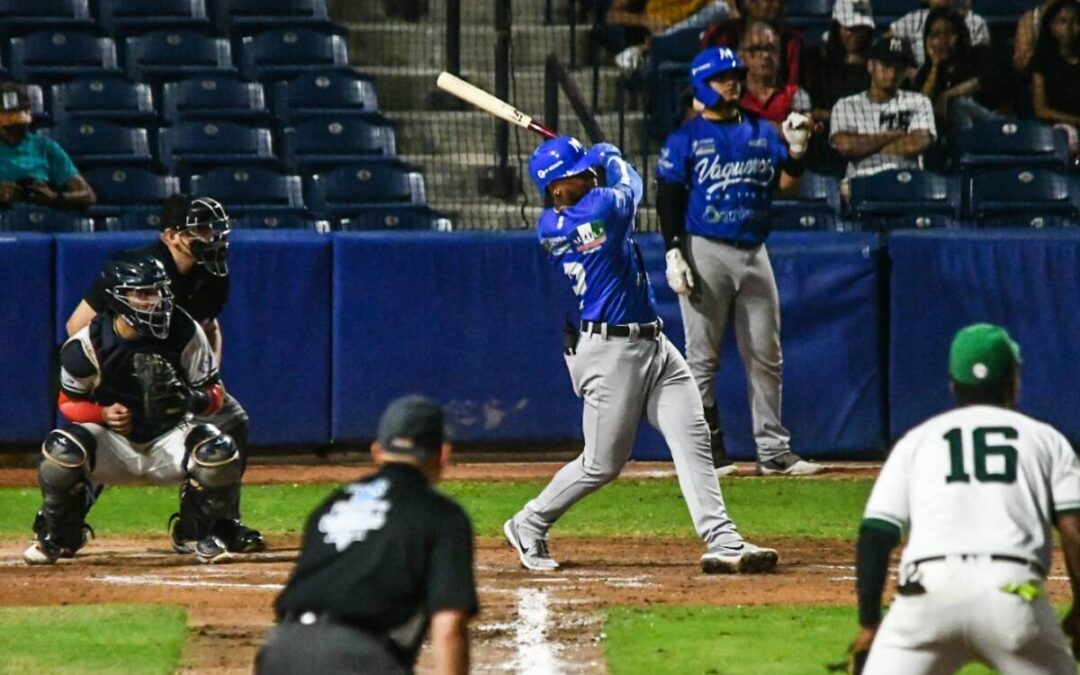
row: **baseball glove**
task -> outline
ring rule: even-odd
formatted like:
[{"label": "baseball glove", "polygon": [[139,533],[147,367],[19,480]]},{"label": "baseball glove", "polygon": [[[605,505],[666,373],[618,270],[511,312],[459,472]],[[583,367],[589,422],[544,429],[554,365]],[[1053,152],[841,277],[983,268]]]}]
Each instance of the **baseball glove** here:
[{"label": "baseball glove", "polygon": [[193,393],[189,386],[180,379],[173,367],[163,356],[152,353],[137,353],[134,357],[135,376],[142,388],[143,410],[146,420],[153,423],[179,423],[189,410]]}]

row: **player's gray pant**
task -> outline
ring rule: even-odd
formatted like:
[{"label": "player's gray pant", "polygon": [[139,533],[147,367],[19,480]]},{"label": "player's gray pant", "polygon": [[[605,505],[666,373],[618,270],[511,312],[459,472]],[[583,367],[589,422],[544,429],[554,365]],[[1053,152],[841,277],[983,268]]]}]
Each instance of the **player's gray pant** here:
[{"label": "player's gray pant", "polygon": [[543,535],[575,503],[617,477],[630,456],[642,413],[663,435],[671,451],[681,489],[698,534],[711,547],[742,540],[727,512],[712,466],[709,436],[700,398],[684,359],[663,335],[654,340],[582,334],[575,355],[566,357],[574,389],[583,402],[583,429],[585,446],[581,456],[561,468],[541,494],[527,504],[518,517],[518,526],[536,535]]},{"label": "player's gray pant", "polygon": [[284,622],[272,629],[265,644],[256,656],[255,671],[256,675],[298,675],[308,673],[334,673],[346,675],[405,675],[414,671],[390,652],[383,641],[351,627],[326,621],[321,621],[308,625],[297,622]]},{"label": "player's gray pant", "polygon": [[680,304],[686,339],[686,359],[705,406],[716,406],[715,376],[720,364],[723,340],[729,317],[733,317],[737,346],[746,371],[754,437],[759,460],[766,461],[790,451],[790,434],[781,422],[782,358],[780,340],[780,317],[778,291],[765,245],[746,250],[704,237],[689,235],[687,260],[695,272],[696,288],[690,299],[680,295]]}]

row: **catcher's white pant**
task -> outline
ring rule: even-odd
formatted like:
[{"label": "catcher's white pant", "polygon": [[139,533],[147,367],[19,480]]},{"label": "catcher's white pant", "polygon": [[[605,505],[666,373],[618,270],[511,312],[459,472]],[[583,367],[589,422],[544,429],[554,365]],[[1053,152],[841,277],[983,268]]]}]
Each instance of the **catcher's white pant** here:
[{"label": "catcher's white pant", "polygon": [[96,424],[82,424],[96,439],[95,464],[88,477],[96,484],[113,485],[136,482],[148,483],[158,485],[175,485],[181,483],[187,475],[184,467],[185,439],[193,427],[187,422],[182,422],[164,434],[146,443],[136,443],[104,426]]},{"label": "catcher's white pant", "polygon": [[921,563],[912,577],[925,587],[926,594],[896,597],[875,638],[864,671],[864,675],[908,675],[952,673],[971,661],[982,661],[1004,674],[1076,674],[1076,664],[1049,602],[1043,595],[1029,602],[1001,589],[1009,583],[1034,582],[1041,586],[1043,581],[1026,566],[1006,561],[991,561],[987,555]]}]

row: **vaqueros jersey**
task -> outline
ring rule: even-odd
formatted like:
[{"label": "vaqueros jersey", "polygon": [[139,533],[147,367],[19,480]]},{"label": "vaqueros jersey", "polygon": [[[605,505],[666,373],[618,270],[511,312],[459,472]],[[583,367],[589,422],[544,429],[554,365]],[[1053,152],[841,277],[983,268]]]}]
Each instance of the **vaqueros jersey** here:
[{"label": "vaqueros jersey", "polygon": [[686,231],[693,234],[754,244],[763,243],[769,234],[768,214],[773,186],[789,153],[772,125],[751,115],[744,115],[740,121],[721,122],[707,120],[699,115],[670,135],[660,153],[657,174],[658,181],[687,185],[689,192],[689,200],[686,216]]},{"label": "vaqueros jersey", "polygon": [[1080,511],[1080,463],[1065,437],[1053,428],[1017,412],[993,406],[976,405],[959,408],[933,418],[909,432],[895,445],[875,485],[865,511],[865,518],[883,520],[911,533],[902,558],[905,563],[930,557],[954,554],[999,554],[1023,558],[1049,569],[1052,544],[1051,525],[1055,515]]},{"label": "vaqueros jersey", "polygon": [[607,187],[591,189],[577,204],[560,210],[548,209],[541,214],[538,224],[539,241],[551,260],[570,280],[574,292],[580,301],[581,319],[614,324],[649,323],[657,319],[653,294],[640,252],[633,240],[633,225],[638,203],[642,195],[642,181],[636,171],[618,155],[609,155],[605,160]]}]

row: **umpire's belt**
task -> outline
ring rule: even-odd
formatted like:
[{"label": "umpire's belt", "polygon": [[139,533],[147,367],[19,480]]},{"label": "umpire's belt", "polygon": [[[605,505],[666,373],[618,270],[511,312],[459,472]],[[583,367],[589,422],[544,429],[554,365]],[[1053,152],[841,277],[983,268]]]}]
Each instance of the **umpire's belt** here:
[{"label": "umpire's belt", "polygon": [[345,627],[367,635],[382,644],[385,649],[407,666],[411,664],[411,659],[398,644],[393,641],[384,631],[373,629],[359,622],[325,613],[310,611],[292,611],[282,614],[281,623],[298,623],[303,625],[332,624]]},{"label": "umpire's belt", "polygon": [[943,555],[928,557],[913,561],[911,564],[916,567],[925,563],[945,561],[951,559],[963,561],[972,561],[988,559],[995,562],[1004,562],[1026,566],[1044,578],[1046,574],[1040,565],[1027,559],[1017,556],[997,554],[955,554],[953,555]]},{"label": "umpire's belt", "polygon": [[610,324],[583,320],[580,325],[581,333],[601,335],[607,337],[613,337],[637,339],[654,340],[658,338],[662,331],[662,324],[660,320],[645,324]]}]

